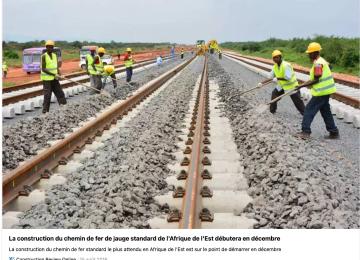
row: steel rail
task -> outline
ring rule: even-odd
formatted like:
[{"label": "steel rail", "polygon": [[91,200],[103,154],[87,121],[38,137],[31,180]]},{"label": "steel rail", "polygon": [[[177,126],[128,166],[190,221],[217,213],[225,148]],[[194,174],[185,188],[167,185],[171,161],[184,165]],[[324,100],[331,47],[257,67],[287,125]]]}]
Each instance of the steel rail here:
[{"label": "steel rail", "polygon": [[74,153],[78,153],[85,144],[90,144],[96,136],[100,136],[104,130],[110,129],[111,124],[114,124],[130,111],[142,101],[176,74],[187,66],[196,57],[193,57],[144,85],[137,94],[130,97],[124,101],[114,106],[80,128],[55,144],[27,161],[15,169],[11,171],[3,177],[3,207],[16,198],[21,194],[26,195],[26,187],[32,185],[42,178],[48,178],[51,171],[59,164],[66,164],[67,158]]},{"label": "steel rail", "polygon": [[[189,144],[189,138],[192,142],[191,147],[187,146],[186,150],[190,151],[189,157],[188,161],[189,161],[187,176],[181,214],[182,216],[179,222],[179,228],[187,229],[200,228],[201,226],[200,213],[202,208],[200,192],[202,185],[202,180],[201,173],[203,169],[203,163],[204,155],[203,151],[205,134],[204,127],[208,123],[206,118],[208,109],[208,58],[205,56],[203,72],[202,72],[199,89],[193,113],[192,120],[190,125],[187,144]],[[186,162],[187,159],[183,158]]]},{"label": "steel rail", "polygon": [[[44,93],[42,89],[38,89],[30,92],[7,97],[2,98],[2,105],[4,106],[35,97],[40,96]],[[138,68],[154,63],[154,59],[149,59],[145,60],[142,60],[135,64],[133,68],[135,69]],[[78,73],[68,74],[66,77],[72,78],[86,75],[86,72],[80,72],[82,73]],[[125,72],[126,68],[122,65],[117,65],[116,73],[120,73]],[[77,84],[72,82],[68,82],[61,85],[63,89],[71,87]],[[78,80],[80,83],[84,83],[89,81],[89,78],[86,78]],[[20,89],[21,90],[29,88],[34,86],[29,86],[30,83],[26,83],[24,88]],[[42,81],[36,81],[36,86],[40,86],[42,83]],[[167,57],[163,59],[169,59],[169,57]],[[12,93],[13,91],[9,92],[6,93]],[[8,88],[3,89],[4,90]],[[22,85],[17,85],[20,86]]]},{"label": "steel rail", "polygon": [[[355,98],[344,95],[336,92],[331,95],[331,97],[337,100],[346,104],[354,107],[355,108],[360,108],[360,100],[359,100]],[[224,55],[238,60],[243,62],[249,65],[260,69],[266,71],[270,72],[271,70],[270,68],[257,64],[255,64],[246,60],[246,59],[240,57],[232,54],[230,55],[226,53],[224,53]],[[299,83],[304,83],[304,81],[298,79]],[[261,61],[256,60],[259,62]],[[301,72],[304,73],[306,72]]]}]

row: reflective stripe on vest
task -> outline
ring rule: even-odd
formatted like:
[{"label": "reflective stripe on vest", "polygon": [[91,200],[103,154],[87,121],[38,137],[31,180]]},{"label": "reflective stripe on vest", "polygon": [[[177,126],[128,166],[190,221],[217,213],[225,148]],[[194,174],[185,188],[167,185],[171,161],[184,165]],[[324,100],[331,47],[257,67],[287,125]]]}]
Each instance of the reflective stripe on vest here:
[{"label": "reflective stripe on vest", "polygon": [[332,94],[336,92],[336,88],[334,79],[328,64],[326,60],[321,57],[319,57],[314,63],[310,71],[310,80],[314,80],[315,79],[314,74],[314,69],[316,64],[321,64],[323,69],[322,74],[323,75],[319,78],[319,82],[311,86],[311,94],[314,96],[321,96],[328,95]]},{"label": "reflective stripe on vest", "polygon": [[99,61],[99,63],[97,64],[95,64],[95,69],[96,67],[97,74],[99,74],[103,73],[104,69],[103,63],[101,57],[98,55],[94,56],[97,57]]},{"label": "reflective stripe on vest", "polygon": [[277,78],[285,78],[285,71],[288,66],[291,70],[291,79],[289,80],[278,80],[278,84],[280,85],[282,89],[286,90],[290,90],[296,88],[294,87],[298,86],[298,82],[296,78],[295,74],[292,67],[289,62],[284,61],[280,64],[280,68],[277,64],[274,64],[273,69],[274,73]]},{"label": "reflective stripe on vest", "polygon": [[86,57],[87,63],[87,69],[90,75],[95,75],[97,74],[96,70],[94,70],[93,66],[94,62],[94,58],[89,54],[88,53]]},{"label": "reflective stripe on vest", "polygon": [[[50,54],[52,55],[52,59],[46,51],[41,57],[41,67],[42,65],[42,58],[45,54],[45,68],[50,72],[56,74],[58,73],[58,68],[57,55],[54,53]],[[55,79],[56,78],[52,75],[50,75],[42,71],[42,68],[40,76],[41,80],[46,81],[50,81]]]},{"label": "reflective stripe on vest", "polygon": [[125,59],[124,64],[126,68],[131,67],[132,67],[133,63],[132,55],[129,55],[128,58],[128,60],[126,60]]}]

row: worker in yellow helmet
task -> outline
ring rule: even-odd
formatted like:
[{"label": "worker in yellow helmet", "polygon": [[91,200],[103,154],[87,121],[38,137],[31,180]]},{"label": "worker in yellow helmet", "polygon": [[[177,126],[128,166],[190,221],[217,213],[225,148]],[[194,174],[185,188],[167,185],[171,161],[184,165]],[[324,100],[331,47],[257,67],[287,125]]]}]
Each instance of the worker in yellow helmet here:
[{"label": "worker in yellow helmet", "polygon": [[3,61],[2,67],[3,77],[4,78],[6,78],[8,70],[8,66],[6,61]]},{"label": "worker in yellow helmet", "polygon": [[117,80],[115,74],[115,67],[112,65],[105,65],[104,68],[103,76],[105,77],[105,82],[106,82],[108,77],[111,77],[112,78],[112,82],[115,89],[117,86]]},{"label": "worker in yellow helmet", "polygon": [[320,111],[322,117],[325,123],[329,135],[324,138],[329,139],[340,139],[339,131],[335,124],[335,122],[331,112],[329,101],[330,95],[336,92],[336,88],[334,79],[331,70],[327,61],[320,56],[321,46],[318,42],[313,42],[308,45],[306,52],[313,64],[313,65],[310,71],[310,80],[299,86],[299,88],[306,87],[310,87],[312,97],[308,104],[306,105],[304,115],[302,122],[302,131],[296,135],[304,140],[310,138],[311,130],[311,124],[316,114]]},{"label": "worker in yellow helmet", "polygon": [[[98,54],[96,54],[96,48],[97,47],[93,46],[90,48],[90,52],[91,53],[86,56],[86,61],[87,73],[89,74],[90,78],[90,83],[92,87],[100,90],[103,88],[102,79],[102,74],[104,70],[104,68],[103,63],[101,58],[105,53],[105,49],[101,47],[98,50]],[[89,93],[93,94],[100,93],[98,92],[93,90]]]},{"label": "worker in yellow helmet", "polygon": [[126,53],[124,57],[124,63],[126,70],[126,81],[129,85],[131,82],[131,81],[133,73],[133,65],[135,62],[132,55],[132,50],[131,48],[127,48],[126,51]]},{"label": "worker in yellow helmet", "polygon": [[219,47],[218,52],[219,59],[222,59],[222,52],[220,48]]},{"label": "worker in yellow helmet", "polygon": [[[270,73],[270,79],[265,80],[261,82],[259,86],[269,83],[271,81],[277,82],[277,86],[272,92],[271,98],[272,100],[282,95],[287,91],[293,90],[298,86],[298,82],[292,66],[291,64],[282,59],[282,54],[279,50],[275,50],[272,52],[272,56],[274,63],[272,70]],[[295,106],[302,116],[304,113],[305,106],[301,98],[299,90],[290,96]],[[277,102],[275,102],[270,104],[270,112],[275,113],[277,109]]]},{"label": "worker in yellow helmet", "polygon": [[43,107],[42,113],[46,113],[49,112],[52,92],[54,93],[60,105],[64,105],[67,103],[66,100],[65,95],[61,87],[59,82],[60,76],[59,65],[57,55],[53,51],[55,43],[51,39],[45,42],[46,51],[41,57],[41,72],[40,77],[43,83],[44,94]]}]

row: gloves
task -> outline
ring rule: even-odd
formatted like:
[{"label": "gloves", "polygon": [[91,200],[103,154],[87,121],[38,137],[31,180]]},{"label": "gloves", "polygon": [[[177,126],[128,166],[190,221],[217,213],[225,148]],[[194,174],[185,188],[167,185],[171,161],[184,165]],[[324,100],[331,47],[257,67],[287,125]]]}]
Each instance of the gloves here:
[{"label": "gloves", "polygon": [[261,82],[257,84],[257,87],[261,87],[263,84]]},{"label": "gloves", "polygon": [[61,79],[60,76],[61,75],[55,74],[55,78],[56,80],[60,80]]},{"label": "gloves", "polygon": [[275,77],[271,80],[275,83],[277,83],[277,78]]}]

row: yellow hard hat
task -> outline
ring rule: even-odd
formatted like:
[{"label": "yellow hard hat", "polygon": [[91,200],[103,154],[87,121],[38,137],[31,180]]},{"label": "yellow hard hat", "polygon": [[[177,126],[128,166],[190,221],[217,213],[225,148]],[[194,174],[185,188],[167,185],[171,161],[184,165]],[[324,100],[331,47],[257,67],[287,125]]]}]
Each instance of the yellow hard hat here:
[{"label": "yellow hard hat", "polygon": [[126,50],[127,52],[131,52],[133,50],[131,48],[127,48]]},{"label": "yellow hard hat", "polygon": [[98,53],[104,53],[104,55],[106,51],[105,50],[103,47],[101,47],[98,49]]},{"label": "yellow hard hat", "polygon": [[274,50],[272,53],[272,58],[274,58],[276,56],[282,55],[282,53],[278,50]]},{"label": "yellow hard hat", "polygon": [[54,46],[55,45],[54,41],[50,40],[47,40],[45,44],[45,46]]},{"label": "yellow hard hat", "polygon": [[307,49],[306,52],[306,53],[310,53],[320,51],[322,49],[320,44],[316,42],[313,42],[309,44]]},{"label": "yellow hard hat", "polygon": [[105,70],[108,74],[112,74],[113,73],[115,69],[114,66],[110,65],[106,65],[105,67],[104,65],[104,72]]}]

